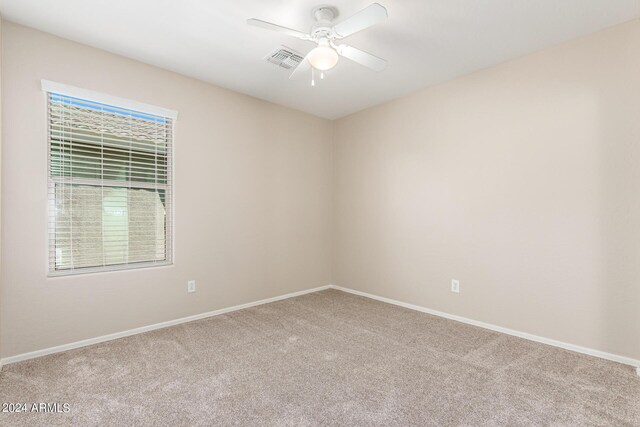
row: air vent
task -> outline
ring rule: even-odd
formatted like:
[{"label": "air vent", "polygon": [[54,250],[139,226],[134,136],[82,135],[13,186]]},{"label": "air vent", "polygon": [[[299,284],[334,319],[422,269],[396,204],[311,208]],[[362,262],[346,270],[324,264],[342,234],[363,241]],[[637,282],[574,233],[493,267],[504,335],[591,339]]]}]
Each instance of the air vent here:
[{"label": "air vent", "polygon": [[283,46],[266,57],[266,60],[287,70],[295,68],[303,60],[303,56],[288,47]]}]

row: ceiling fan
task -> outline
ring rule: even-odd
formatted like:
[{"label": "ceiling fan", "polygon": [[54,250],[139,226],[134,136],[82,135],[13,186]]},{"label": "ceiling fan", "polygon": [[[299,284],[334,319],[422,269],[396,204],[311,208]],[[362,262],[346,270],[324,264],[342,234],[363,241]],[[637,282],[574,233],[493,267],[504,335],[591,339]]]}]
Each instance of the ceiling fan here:
[{"label": "ceiling fan", "polygon": [[332,22],[338,15],[337,9],[330,6],[319,6],[313,10],[312,14],[316,21],[309,33],[302,32],[258,19],[248,19],[247,24],[286,34],[301,39],[317,43],[317,47],[308,53],[290,75],[291,80],[307,72],[312,68],[323,72],[332,68],[336,65],[340,55],[375,71],[381,71],[388,65],[385,60],[362,50],[343,44],[335,44],[341,40],[360,31],[383,21],[387,18],[387,11],[381,4],[373,3],[350,17],[335,24]]}]

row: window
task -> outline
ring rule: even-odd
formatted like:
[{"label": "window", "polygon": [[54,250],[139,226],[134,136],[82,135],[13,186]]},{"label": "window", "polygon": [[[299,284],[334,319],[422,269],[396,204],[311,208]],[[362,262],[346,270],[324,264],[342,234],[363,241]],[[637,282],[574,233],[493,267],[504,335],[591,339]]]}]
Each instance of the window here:
[{"label": "window", "polygon": [[49,190],[49,270],[52,275],[152,266],[172,263],[172,221],[171,190],[173,117],[124,108],[56,92],[55,88],[47,90],[48,116]]}]

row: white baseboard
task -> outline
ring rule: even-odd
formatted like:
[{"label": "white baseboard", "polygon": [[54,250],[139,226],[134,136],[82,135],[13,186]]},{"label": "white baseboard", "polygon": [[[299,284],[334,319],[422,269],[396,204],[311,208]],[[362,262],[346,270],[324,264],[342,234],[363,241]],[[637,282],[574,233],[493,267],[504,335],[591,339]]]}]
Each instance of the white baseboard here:
[{"label": "white baseboard", "polygon": [[230,307],[199,314],[182,318],[154,324],[111,334],[70,343],[18,355],[8,357],[0,360],[0,367],[6,365],[51,354],[70,350],[129,336],[198,320],[252,307],[283,300],[311,293],[329,289],[331,285],[324,286],[296,292]]},{"label": "white baseboard", "polygon": [[580,353],[636,367],[636,372],[640,377],[640,360],[608,353],[530,334],[450,314],[403,302],[335,285],[324,286],[296,292],[208,312],[115,333],[48,348],[5,358],[0,360],[0,372],[2,366],[55,353],[66,351],[129,336],[215,316],[252,307],[270,303],[328,289],[334,289],[406,308],[425,313],[472,325],[486,329],[561,348]]},{"label": "white baseboard", "polygon": [[636,372],[640,377],[640,360],[592,349],[551,339],[538,336],[531,334],[513,330],[499,326],[470,319],[399,301],[335,285],[330,285],[330,288],[391,304],[444,318],[498,332],[541,343],[588,355],[620,363],[636,367]]}]

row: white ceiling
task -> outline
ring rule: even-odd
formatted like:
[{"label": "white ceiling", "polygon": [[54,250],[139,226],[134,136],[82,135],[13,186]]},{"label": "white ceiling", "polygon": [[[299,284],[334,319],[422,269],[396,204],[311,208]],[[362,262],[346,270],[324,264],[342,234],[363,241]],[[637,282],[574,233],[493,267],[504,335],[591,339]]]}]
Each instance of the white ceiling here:
[{"label": "white ceiling", "polygon": [[[313,47],[311,43],[246,25],[245,19],[255,17],[307,32],[312,23],[311,9],[324,0],[0,0],[0,12],[5,19],[206,81],[236,91],[327,118],[334,119],[401,96],[421,88],[448,80],[573,38],[640,17],[640,0],[377,0],[388,9],[388,21],[347,38],[345,42],[387,59],[390,64],[384,72],[376,73],[344,59],[313,89],[309,80],[289,81],[287,71],[265,61],[264,56],[283,44],[306,54]],[[328,0],[338,8],[342,19],[371,4],[373,0]]]}]

